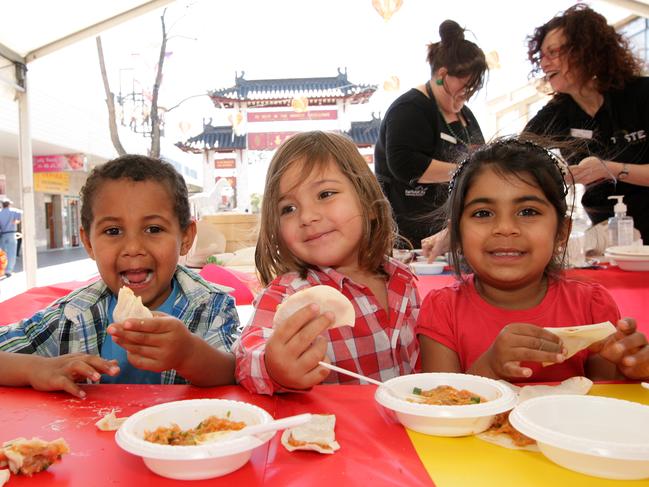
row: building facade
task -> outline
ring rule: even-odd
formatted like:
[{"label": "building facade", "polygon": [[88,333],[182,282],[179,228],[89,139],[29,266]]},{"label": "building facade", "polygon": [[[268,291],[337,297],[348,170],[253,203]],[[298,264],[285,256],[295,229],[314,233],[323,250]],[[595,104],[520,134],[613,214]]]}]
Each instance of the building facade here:
[{"label": "building facade", "polygon": [[351,105],[366,103],[376,90],[377,85],[363,85],[350,82],[346,72],[339,71],[334,77],[246,80],[243,73],[235,77],[235,86],[211,91],[209,95],[216,109],[228,111],[229,126],[213,126],[211,119],[203,122],[203,132],[175,145],[185,151],[203,155],[204,192],[208,194],[210,203],[204,207],[205,212],[234,211],[257,211],[268,166],[273,153],[282,142],[295,133],[313,130],[335,131],[347,134],[353,139],[369,163],[373,163],[373,147],[378,135],[380,119],[374,118],[369,121],[352,121],[349,114]]}]

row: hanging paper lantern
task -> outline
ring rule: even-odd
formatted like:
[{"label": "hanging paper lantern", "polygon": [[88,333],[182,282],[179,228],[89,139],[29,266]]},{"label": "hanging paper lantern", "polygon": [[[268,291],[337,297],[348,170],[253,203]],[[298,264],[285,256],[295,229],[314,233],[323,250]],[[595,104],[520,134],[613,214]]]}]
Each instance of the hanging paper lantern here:
[{"label": "hanging paper lantern", "polygon": [[489,69],[498,69],[500,68],[499,55],[497,51],[493,50],[486,54],[486,59]]},{"label": "hanging paper lantern", "polygon": [[307,112],[309,103],[308,98],[303,96],[304,97],[295,97],[291,102],[291,106],[294,111],[300,113]]},{"label": "hanging paper lantern", "polygon": [[190,130],[192,126],[192,124],[188,121],[179,121],[178,126],[183,136],[187,134]]},{"label": "hanging paper lantern", "polygon": [[234,135],[243,135],[245,131],[245,128],[243,123],[244,117],[243,113],[240,110],[235,113],[228,115],[228,120],[232,126]]},{"label": "hanging paper lantern", "polygon": [[396,76],[393,75],[388,78],[384,81],[383,86],[384,91],[390,92],[391,91],[398,91],[400,87],[400,79]]},{"label": "hanging paper lantern", "polygon": [[372,4],[375,9],[386,22],[391,18],[393,14],[397,12],[400,8],[402,6],[403,0],[372,0]]}]

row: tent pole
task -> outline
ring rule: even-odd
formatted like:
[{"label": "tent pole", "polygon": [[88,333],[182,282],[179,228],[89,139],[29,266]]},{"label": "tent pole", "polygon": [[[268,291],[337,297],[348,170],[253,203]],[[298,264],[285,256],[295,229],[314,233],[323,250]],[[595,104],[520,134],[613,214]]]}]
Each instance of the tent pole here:
[{"label": "tent pole", "polygon": [[33,170],[31,136],[31,131],[29,119],[29,113],[27,73],[26,67],[22,65],[21,73],[23,90],[16,90],[19,113],[19,178],[21,189],[23,217],[21,225],[22,233],[23,269],[25,270],[27,290],[35,286],[37,269],[35,204],[33,184]]}]

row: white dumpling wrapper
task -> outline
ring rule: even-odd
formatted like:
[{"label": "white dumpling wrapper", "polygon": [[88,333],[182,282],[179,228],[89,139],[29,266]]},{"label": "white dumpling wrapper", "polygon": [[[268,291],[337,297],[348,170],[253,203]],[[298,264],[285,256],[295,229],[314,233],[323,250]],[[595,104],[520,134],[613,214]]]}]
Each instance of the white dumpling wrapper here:
[{"label": "white dumpling wrapper", "polygon": [[289,296],[277,307],[273,321],[274,327],[282,323],[297,311],[306,306],[314,303],[319,305],[321,314],[329,311],[333,313],[335,319],[330,328],[335,328],[341,326],[354,326],[355,322],[355,313],[353,305],[350,300],[339,291],[331,286],[323,285],[317,285],[299,291]]},{"label": "white dumpling wrapper", "polygon": [[130,318],[133,319],[153,318],[153,315],[149,309],[145,306],[143,304],[140,296],[136,296],[131,289],[126,286],[124,286],[119,290],[117,303],[113,312],[113,321],[117,323],[121,323]]},{"label": "white dumpling wrapper", "polygon": [[[607,321],[598,324],[578,326],[553,328],[549,327],[543,328],[546,330],[560,337],[567,352],[565,358],[567,359],[596,342],[604,339],[617,331],[615,327],[611,322]],[[553,362],[542,363],[545,366],[553,364]]]},{"label": "white dumpling wrapper", "polygon": [[114,409],[107,414],[95,423],[97,428],[102,431],[114,431],[118,430],[121,425],[129,418],[125,417],[117,417]]},{"label": "white dumpling wrapper", "polygon": [[9,481],[10,475],[11,475],[9,470],[5,469],[1,469],[3,470],[0,470],[0,487],[2,486]]},{"label": "white dumpling wrapper", "polygon": [[[311,420],[304,424],[285,430],[281,437],[281,443],[288,451],[303,450],[310,450],[325,454],[332,454],[341,447],[335,439],[335,415],[325,415],[313,414]],[[289,443],[291,439],[298,442],[303,442],[306,444],[297,446]]]},{"label": "white dumpling wrapper", "polygon": [[563,381],[557,385],[532,385],[524,386],[520,389],[518,397],[518,404],[526,400],[536,397],[548,395],[561,395],[565,394],[584,395],[588,394],[593,384],[591,380],[586,377],[580,376],[576,376]]}]

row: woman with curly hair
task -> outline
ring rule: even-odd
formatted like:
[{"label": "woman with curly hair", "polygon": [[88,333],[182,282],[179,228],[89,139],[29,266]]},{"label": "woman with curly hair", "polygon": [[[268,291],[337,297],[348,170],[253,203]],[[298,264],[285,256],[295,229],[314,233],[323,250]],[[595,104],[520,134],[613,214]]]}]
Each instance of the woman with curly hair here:
[{"label": "woman with curly hair", "polygon": [[613,216],[613,201],[607,198],[612,195],[622,195],[636,226],[640,231],[645,242],[649,242],[649,78],[641,76],[642,62],[634,56],[627,42],[606,20],[603,16],[584,4],[576,4],[536,29],[528,39],[528,56],[534,67],[532,74],[542,72],[554,91],[553,99],[527,124],[526,131],[563,140],[576,140],[579,150],[570,159],[575,182],[587,185],[582,202],[592,222],[596,224]]}]

